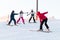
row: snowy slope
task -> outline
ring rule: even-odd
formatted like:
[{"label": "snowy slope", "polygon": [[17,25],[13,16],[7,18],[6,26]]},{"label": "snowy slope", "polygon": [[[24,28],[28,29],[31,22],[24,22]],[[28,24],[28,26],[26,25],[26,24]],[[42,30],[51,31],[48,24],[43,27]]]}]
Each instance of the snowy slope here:
[{"label": "snowy slope", "polygon": [[[18,26],[9,26],[5,25],[8,23],[4,22],[0,22],[0,40],[60,40],[60,20],[49,20],[48,23],[49,26],[51,31],[53,32],[48,33],[42,32],[30,31],[28,30],[38,30],[40,25],[39,26],[39,21],[36,22],[38,23],[30,23],[26,22],[25,24],[21,23],[16,25]],[[46,29],[44,25],[43,29],[45,30]]]}]

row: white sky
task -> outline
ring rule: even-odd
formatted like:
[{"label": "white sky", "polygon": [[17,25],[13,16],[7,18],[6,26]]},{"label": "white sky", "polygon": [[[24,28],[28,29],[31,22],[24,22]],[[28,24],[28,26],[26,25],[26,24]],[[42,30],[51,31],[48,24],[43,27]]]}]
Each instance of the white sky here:
[{"label": "white sky", "polygon": [[[0,17],[10,14],[12,10],[15,10],[16,13],[19,13],[21,9],[22,10],[25,12],[27,12],[28,11],[29,13],[32,8],[35,12],[36,10],[36,0],[0,0]],[[60,0],[39,0],[39,11],[43,12],[48,11],[49,13],[48,12],[48,17],[54,16],[56,19],[60,19]]]}]

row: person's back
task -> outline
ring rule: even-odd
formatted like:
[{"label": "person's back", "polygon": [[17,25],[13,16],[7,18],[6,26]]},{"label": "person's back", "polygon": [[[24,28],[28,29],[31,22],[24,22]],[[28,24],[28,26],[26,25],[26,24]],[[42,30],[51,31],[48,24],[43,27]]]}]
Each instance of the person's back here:
[{"label": "person's back", "polygon": [[43,20],[47,18],[45,15],[47,12],[42,13],[38,12],[37,11],[37,15],[38,15],[40,20]]},{"label": "person's back", "polygon": [[14,18],[14,11],[12,11],[10,17],[13,18]]},{"label": "person's back", "polygon": [[14,16],[19,14],[14,13],[14,9],[11,13],[10,18],[14,19]]}]

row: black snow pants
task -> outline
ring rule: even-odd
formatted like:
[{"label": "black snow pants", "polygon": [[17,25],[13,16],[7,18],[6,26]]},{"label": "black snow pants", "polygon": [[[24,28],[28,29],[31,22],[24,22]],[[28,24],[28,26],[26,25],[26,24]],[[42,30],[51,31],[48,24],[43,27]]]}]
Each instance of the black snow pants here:
[{"label": "black snow pants", "polygon": [[9,24],[9,26],[13,19],[15,26],[16,24],[16,20],[13,18],[11,18],[8,24]]},{"label": "black snow pants", "polygon": [[48,19],[47,18],[43,20],[40,25],[40,30],[43,30],[42,27],[45,22],[45,24],[46,28],[49,29],[49,25],[48,27],[47,22]]}]

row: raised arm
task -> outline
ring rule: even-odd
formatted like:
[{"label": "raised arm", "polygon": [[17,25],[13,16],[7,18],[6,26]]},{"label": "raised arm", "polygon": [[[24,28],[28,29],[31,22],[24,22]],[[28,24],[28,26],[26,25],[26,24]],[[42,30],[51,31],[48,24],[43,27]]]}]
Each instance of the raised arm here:
[{"label": "raised arm", "polygon": [[47,14],[49,12],[43,12],[45,13],[41,13],[43,14]]}]

